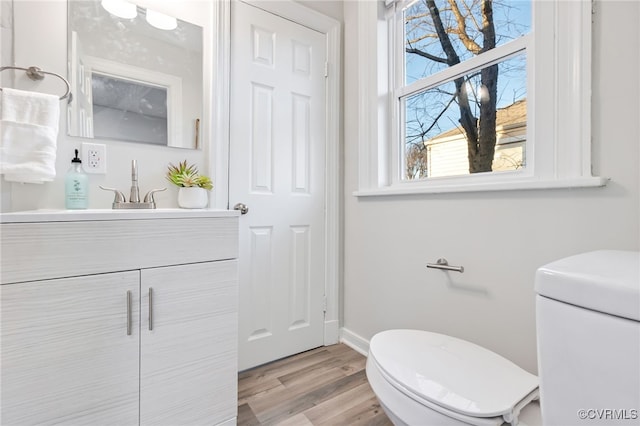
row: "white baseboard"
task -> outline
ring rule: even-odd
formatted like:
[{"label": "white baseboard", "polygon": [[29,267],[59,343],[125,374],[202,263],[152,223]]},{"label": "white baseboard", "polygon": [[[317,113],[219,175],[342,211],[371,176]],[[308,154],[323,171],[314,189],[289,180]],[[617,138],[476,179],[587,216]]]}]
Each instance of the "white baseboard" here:
[{"label": "white baseboard", "polygon": [[339,343],[340,339],[340,328],[338,320],[328,320],[330,321],[325,321],[324,326],[324,344],[325,346]]},{"label": "white baseboard", "polygon": [[340,341],[363,355],[366,356],[368,355],[369,347],[369,341],[355,333],[343,327],[340,331]]}]

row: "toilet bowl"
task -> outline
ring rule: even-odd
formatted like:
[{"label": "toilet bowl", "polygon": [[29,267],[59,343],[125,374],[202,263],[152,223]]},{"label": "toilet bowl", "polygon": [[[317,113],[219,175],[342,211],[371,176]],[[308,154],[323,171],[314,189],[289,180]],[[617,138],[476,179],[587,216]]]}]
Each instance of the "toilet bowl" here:
[{"label": "toilet bowl", "polygon": [[510,361],[485,348],[457,338],[421,330],[387,330],[377,334],[371,339],[366,367],[367,378],[383,409],[395,425],[500,425],[506,423],[517,424],[520,413],[530,402],[538,399],[538,377],[522,369]]}]

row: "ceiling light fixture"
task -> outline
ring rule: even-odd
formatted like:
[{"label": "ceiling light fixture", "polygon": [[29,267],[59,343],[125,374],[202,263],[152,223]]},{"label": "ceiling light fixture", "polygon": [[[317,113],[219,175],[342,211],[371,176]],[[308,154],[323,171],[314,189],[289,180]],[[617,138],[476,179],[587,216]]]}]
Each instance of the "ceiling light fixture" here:
[{"label": "ceiling light fixture", "polygon": [[103,8],[113,15],[125,19],[134,19],[137,15],[137,9],[136,5],[125,0],[102,0],[101,4]]},{"label": "ceiling light fixture", "polygon": [[146,19],[149,24],[159,29],[166,30],[174,30],[177,26],[177,19],[175,18],[147,8],[146,13]]}]

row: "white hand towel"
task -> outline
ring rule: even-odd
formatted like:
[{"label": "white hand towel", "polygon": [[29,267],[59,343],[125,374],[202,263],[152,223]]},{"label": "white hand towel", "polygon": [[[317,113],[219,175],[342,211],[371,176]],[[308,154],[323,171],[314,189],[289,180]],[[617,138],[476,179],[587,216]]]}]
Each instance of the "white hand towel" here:
[{"label": "white hand towel", "polygon": [[2,95],[0,122],[0,174],[4,174],[6,181],[32,183],[41,183],[54,180],[55,174],[56,145],[57,141],[60,111],[59,98],[53,95],[3,88]]}]

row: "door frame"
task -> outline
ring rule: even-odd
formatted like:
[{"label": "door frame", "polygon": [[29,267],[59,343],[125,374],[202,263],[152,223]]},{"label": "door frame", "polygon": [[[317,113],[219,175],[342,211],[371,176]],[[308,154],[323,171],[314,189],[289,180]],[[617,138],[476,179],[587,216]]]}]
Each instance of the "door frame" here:
[{"label": "door frame", "polygon": [[212,16],[217,35],[211,56],[214,61],[211,68],[215,73],[212,84],[212,136],[206,154],[209,164],[215,171],[214,175],[216,184],[211,199],[211,204],[213,208],[229,209],[230,99],[231,31],[231,1],[240,1],[309,28],[325,35],[327,52],[326,101],[326,154],[325,177],[325,299],[324,345],[339,343],[339,303],[342,249],[341,242],[340,212],[342,191],[341,187],[340,154],[341,150],[340,123],[341,111],[340,94],[341,56],[341,26],[340,22],[292,0],[274,2],[255,0],[224,0],[218,1]]}]

